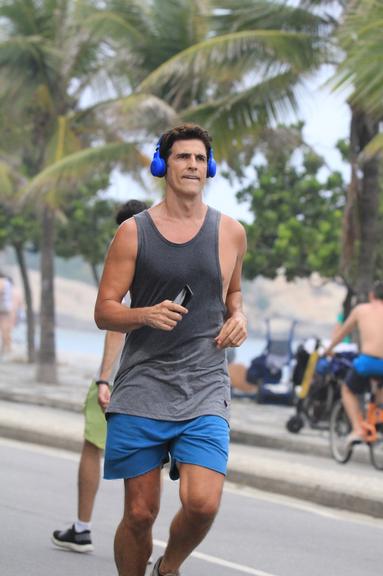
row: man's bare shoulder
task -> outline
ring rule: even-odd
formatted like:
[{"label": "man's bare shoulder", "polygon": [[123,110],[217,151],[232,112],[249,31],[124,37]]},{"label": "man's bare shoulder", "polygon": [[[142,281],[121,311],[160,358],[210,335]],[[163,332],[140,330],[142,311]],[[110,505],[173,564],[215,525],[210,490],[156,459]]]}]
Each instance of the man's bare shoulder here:
[{"label": "man's bare shoulder", "polygon": [[134,218],[132,217],[122,223],[117,230],[112,242],[111,247],[112,251],[116,254],[123,254],[128,255],[135,254],[137,250],[137,225]]},{"label": "man's bare shoulder", "polygon": [[239,239],[245,238],[246,234],[244,226],[238,221],[231,217],[225,214],[221,214],[221,220],[222,226],[225,231]]},{"label": "man's bare shoulder", "polygon": [[360,303],[355,306],[350,314],[350,318],[359,321],[364,318],[368,318],[371,314],[375,314],[370,303]]},{"label": "man's bare shoulder", "polygon": [[118,228],[115,237],[119,239],[119,241],[128,242],[132,240],[137,237],[137,225],[134,217],[131,217],[123,222]]}]

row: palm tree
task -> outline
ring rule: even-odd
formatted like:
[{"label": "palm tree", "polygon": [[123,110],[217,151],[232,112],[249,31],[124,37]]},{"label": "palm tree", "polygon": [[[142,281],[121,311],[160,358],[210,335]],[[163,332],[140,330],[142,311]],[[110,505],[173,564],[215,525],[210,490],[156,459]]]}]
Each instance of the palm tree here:
[{"label": "palm tree", "polygon": [[377,153],[383,149],[383,137],[379,129],[379,125],[383,118],[383,69],[382,65],[383,47],[382,39],[383,9],[382,3],[375,0],[358,0],[350,3],[345,10],[338,34],[339,43],[344,55],[337,72],[337,86],[342,87],[347,86],[351,91],[349,102],[352,112],[350,139],[352,176],[348,197],[344,231],[344,266],[349,276],[353,273],[353,267],[356,267],[355,280],[355,289],[359,301],[366,300],[374,276],[378,245],[380,240],[379,219],[379,210],[381,193],[379,173],[381,162]]},{"label": "palm tree", "polygon": [[[53,249],[55,211],[65,195],[90,168],[101,161],[109,168],[112,160],[126,158],[130,168],[142,165],[145,159],[139,154],[132,135],[142,141],[148,132],[157,131],[173,122],[176,112],[180,118],[202,122],[214,132],[218,157],[234,164],[236,154],[245,141],[254,150],[265,126],[272,124],[279,113],[296,106],[294,90],[304,74],[309,73],[323,57],[323,45],[319,31],[326,26],[326,20],[303,9],[293,8],[282,2],[244,2],[245,15],[232,0],[213,1],[163,0],[109,0],[102,4],[89,0],[0,0],[0,15],[5,23],[6,34],[0,46],[0,67],[3,77],[1,92],[11,111],[29,122],[34,146],[28,150],[29,175],[33,179],[28,189],[29,197],[43,203],[42,248],[41,343],[38,378],[44,381],[55,380]],[[93,105],[84,107],[84,98],[91,87],[96,94],[99,84],[112,87],[112,100],[99,99]]]},{"label": "palm tree", "polygon": [[[42,212],[41,275],[42,281],[40,315],[41,333],[37,379],[43,382],[56,382],[56,365],[54,286],[54,254],[55,212],[65,197],[65,192],[73,190],[79,177],[96,165],[100,169],[111,169],[111,162],[120,159],[134,174],[146,161],[134,141],[127,141],[126,132],[129,128],[129,120],[145,106],[145,95],[141,95],[125,124],[111,127],[96,105],[91,105],[86,108],[83,103],[91,87],[95,92],[98,84],[107,82],[109,63],[113,54],[100,31],[95,14],[95,3],[88,0],[1,0],[0,5],[0,16],[4,25],[0,47],[0,67],[2,78],[0,93],[3,105],[15,123],[25,125],[28,129],[26,136],[31,137],[22,151],[31,181],[28,198],[40,203]],[[164,113],[168,123],[168,108],[164,106]],[[161,103],[153,99],[161,112]]]},{"label": "palm tree", "polygon": [[[169,4],[183,6],[183,15],[188,9],[189,17],[176,18],[169,29],[174,30],[184,39],[193,38],[195,43],[168,54],[168,58],[147,75],[138,86],[137,90],[156,94],[175,108],[183,119],[199,122],[211,129],[215,136],[215,151],[218,157],[230,162],[246,141],[256,146],[264,127],[271,125],[287,111],[296,109],[295,89],[304,79],[324,58],[325,44],[322,40],[325,28],[329,28],[327,20],[304,9],[289,6],[285,1],[263,1],[245,0],[240,3],[230,0],[218,0],[192,3],[174,0]],[[160,18],[153,38],[146,34],[149,43],[158,46],[175,46],[173,34],[168,41],[158,42],[162,32],[166,30],[167,19]],[[132,49],[136,58],[143,53],[142,62],[146,62],[144,47],[137,45]],[[158,8],[164,3],[155,0],[149,4]],[[209,25],[199,26],[201,19]]]}]

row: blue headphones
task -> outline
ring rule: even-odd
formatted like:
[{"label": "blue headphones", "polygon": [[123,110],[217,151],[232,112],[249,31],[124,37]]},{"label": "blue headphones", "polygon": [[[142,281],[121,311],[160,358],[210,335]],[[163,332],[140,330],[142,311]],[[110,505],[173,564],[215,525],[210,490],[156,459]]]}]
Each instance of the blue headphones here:
[{"label": "blue headphones", "polygon": [[[165,176],[167,168],[165,160],[161,157],[160,153],[161,137],[158,142],[156,147],[150,167],[151,174],[156,177],[160,178]],[[207,163],[207,177],[213,178],[216,174],[216,170],[217,168],[213,153],[213,149],[211,147]]]}]

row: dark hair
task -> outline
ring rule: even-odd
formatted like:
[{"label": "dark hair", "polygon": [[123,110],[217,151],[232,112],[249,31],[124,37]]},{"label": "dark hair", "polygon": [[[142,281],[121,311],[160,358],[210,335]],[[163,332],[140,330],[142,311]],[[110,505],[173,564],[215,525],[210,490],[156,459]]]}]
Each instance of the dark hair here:
[{"label": "dark hair", "polygon": [[196,139],[201,140],[204,144],[206,149],[207,157],[209,157],[211,149],[211,143],[212,139],[206,130],[195,124],[184,124],[173,128],[162,135],[160,146],[160,155],[166,162],[170,154],[171,149],[174,143],[179,140],[187,140]]},{"label": "dark hair", "polygon": [[376,281],[373,286],[372,291],[375,297],[376,298],[382,300],[383,300],[383,281]]},{"label": "dark hair", "polygon": [[148,208],[147,204],[143,201],[132,199],[123,204],[119,209],[116,215],[115,221],[119,225],[129,218],[147,209]]}]

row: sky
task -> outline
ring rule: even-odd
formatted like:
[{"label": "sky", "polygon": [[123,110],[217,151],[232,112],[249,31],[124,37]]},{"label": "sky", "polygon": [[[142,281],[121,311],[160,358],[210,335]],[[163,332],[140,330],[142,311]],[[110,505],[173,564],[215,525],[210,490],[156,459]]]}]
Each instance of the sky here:
[{"label": "sky", "polygon": [[[350,112],[346,103],[346,95],[342,93],[333,93],[329,87],[325,85],[330,73],[330,69],[323,69],[316,77],[307,82],[305,88],[300,91],[298,99],[300,112],[298,118],[292,116],[284,121],[291,124],[298,119],[305,121],[304,136],[306,142],[314,148],[316,152],[323,156],[330,170],[340,170],[347,181],[349,177],[349,167],[343,163],[339,152],[335,147],[337,140],[349,137]],[[236,188],[231,186],[226,179],[219,176],[219,165],[215,179],[209,179],[205,191],[205,200],[208,204],[224,213],[242,221],[251,222],[252,216],[246,203],[239,203],[235,197]],[[122,201],[133,196],[144,200],[148,194],[141,190],[138,185],[127,177],[115,173],[109,193]],[[154,194],[153,199],[157,198]]]}]

